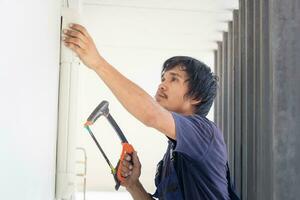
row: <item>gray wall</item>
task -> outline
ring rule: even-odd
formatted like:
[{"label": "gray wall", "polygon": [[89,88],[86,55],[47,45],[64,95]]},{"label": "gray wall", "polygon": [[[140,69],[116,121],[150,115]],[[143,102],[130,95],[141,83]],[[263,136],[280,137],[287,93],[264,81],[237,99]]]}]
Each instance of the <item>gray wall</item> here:
[{"label": "gray wall", "polygon": [[273,129],[272,140],[273,138],[274,192],[274,199],[299,199],[300,193],[299,187],[300,185],[300,161],[299,157],[300,147],[300,90],[298,87],[300,82],[300,42],[299,38],[300,32],[300,0],[292,0],[284,1],[274,0],[270,2],[270,36],[271,42],[270,57],[273,68]]},{"label": "gray wall", "polygon": [[300,183],[300,162],[299,158],[300,146],[300,136],[299,132],[300,126],[300,91],[296,84],[300,82],[300,42],[298,38],[300,34],[300,0],[283,1],[275,0],[240,0],[239,10],[233,10],[233,21],[228,23],[228,32],[224,33],[223,40],[217,43],[219,47],[215,52],[215,70],[220,78],[220,89],[215,105],[215,117],[216,121],[224,133],[224,137],[227,144],[231,169],[237,191],[244,200],[262,199],[291,200],[298,199],[300,195],[299,187]]}]

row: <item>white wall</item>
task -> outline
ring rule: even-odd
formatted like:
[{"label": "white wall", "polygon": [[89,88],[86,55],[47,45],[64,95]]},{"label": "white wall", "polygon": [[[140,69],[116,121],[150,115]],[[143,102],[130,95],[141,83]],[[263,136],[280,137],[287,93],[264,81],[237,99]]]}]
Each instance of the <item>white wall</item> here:
[{"label": "white wall", "polygon": [[0,199],[17,200],[53,200],[55,189],[55,164],[58,96],[59,52],[60,0],[46,0],[40,1],[28,0],[24,1],[8,0],[0,0],[0,23],[1,21],[0,44],[0,130]]}]

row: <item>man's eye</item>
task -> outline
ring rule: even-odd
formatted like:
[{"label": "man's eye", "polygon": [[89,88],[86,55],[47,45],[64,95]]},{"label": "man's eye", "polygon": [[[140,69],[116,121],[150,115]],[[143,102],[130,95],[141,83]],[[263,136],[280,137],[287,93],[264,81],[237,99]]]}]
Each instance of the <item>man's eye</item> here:
[{"label": "man's eye", "polygon": [[165,78],[161,78],[161,82],[165,81]]},{"label": "man's eye", "polygon": [[173,77],[171,79],[172,83],[173,81],[177,81],[177,78]]}]

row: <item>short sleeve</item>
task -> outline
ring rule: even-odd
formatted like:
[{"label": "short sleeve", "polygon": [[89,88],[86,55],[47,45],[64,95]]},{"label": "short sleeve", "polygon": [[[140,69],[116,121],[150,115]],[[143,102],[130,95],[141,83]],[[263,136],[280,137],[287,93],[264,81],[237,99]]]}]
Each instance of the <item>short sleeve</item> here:
[{"label": "short sleeve", "polygon": [[205,156],[210,147],[213,140],[214,131],[211,125],[207,119],[197,115],[191,116],[184,116],[173,112],[172,115],[174,119],[175,123],[176,131],[176,144],[175,151],[186,154],[187,155],[194,159],[199,160],[204,156]]}]

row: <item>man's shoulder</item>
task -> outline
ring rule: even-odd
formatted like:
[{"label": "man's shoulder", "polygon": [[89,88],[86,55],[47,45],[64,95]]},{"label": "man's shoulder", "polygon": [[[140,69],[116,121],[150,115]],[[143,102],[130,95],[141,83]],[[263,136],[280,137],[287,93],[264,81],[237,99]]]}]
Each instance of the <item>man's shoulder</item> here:
[{"label": "man's shoulder", "polygon": [[200,124],[210,126],[215,126],[215,123],[211,121],[207,118],[203,116],[197,114],[189,115],[185,115],[173,112],[172,113],[174,120],[175,118],[175,123],[183,123]]}]

